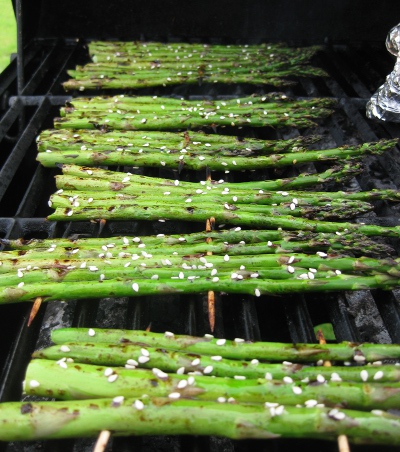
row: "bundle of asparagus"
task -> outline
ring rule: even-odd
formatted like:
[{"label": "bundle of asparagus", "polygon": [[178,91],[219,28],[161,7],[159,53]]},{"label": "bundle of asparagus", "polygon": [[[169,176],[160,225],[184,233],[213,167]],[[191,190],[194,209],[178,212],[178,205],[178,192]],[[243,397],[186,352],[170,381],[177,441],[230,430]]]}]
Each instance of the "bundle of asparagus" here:
[{"label": "bundle of asparagus", "polygon": [[[236,230],[227,232],[166,237],[95,239],[82,239],[75,242],[57,239],[26,243],[19,241],[2,241],[14,250],[1,252],[0,281],[0,303],[28,301],[39,298],[43,300],[114,297],[172,293],[197,293],[212,290],[230,293],[239,293],[255,295],[313,291],[354,290],[369,288],[391,289],[399,285],[400,260],[391,258],[379,259],[364,256],[357,258],[344,255],[354,241],[359,252],[375,248],[374,252],[385,252],[385,247],[376,246],[365,237],[348,232],[343,239],[335,234],[302,234],[298,236],[280,231],[244,231]],[[320,249],[333,249],[341,252],[329,254]],[[392,233],[397,233],[397,229],[391,228]]]},{"label": "bundle of asparagus", "polygon": [[207,127],[242,127],[246,126],[257,127],[297,127],[301,128],[316,126],[312,119],[319,119],[329,116],[335,103],[332,99],[317,98],[304,100],[294,100],[281,93],[274,93],[267,95],[225,100],[210,100],[202,101],[186,100],[163,97],[129,97],[122,95],[109,98],[75,98],[65,107],[60,110],[61,118],[56,118],[54,122],[55,128],[79,129],[150,130],[170,130]]},{"label": "bundle of asparagus", "polygon": [[280,44],[241,46],[233,45],[229,46],[175,43],[171,44],[128,42],[91,42],[88,48],[93,62],[67,72],[72,78],[63,84],[65,90],[106,89],[130,89],[181,84],[210,83],[236,83],[267,84],[275,86],[291,85],[287,77],[315,77],[326,76],[325,72],[308,64],[319,47],[299,48],[290,48]]},{"label": "bundle of asparagus", "polygon": [[[251,343],[239,338],[234,340],[216,339],[209,335],[203,337],[179,336],[169,332],[162,334],[139,331],[66,328],[53,331],[52,338],[57,345],[35,353],[35,358],[28,367],[24,387],[27,394],[60,398],[64,402],[5,403],[0,408],[0,440],[24,440],[96,435],[100,430],[111,430],[116,435],[141,434],[215,434],[235,439],[290,437],[335,440],[337,435],[345,433],[351,442],[367,444],[397,444],[400,438],[398,415],[383,411],[398,408],[399,386],[399,367],[392,365],[382,365],[374,360],[400,358],[400,347],[396,345],[342,343],[329,345],[264,343]],[[353,360],[358,365],[325,367],[317,359]],[[294,363],[267,364],[264,360],[281,361],[290,358]],[[372,365],[363,365],[372,360]]]},{"label": "bundle of asparagus", "polygon": [[113,165],[163,167],[197,170],[208,168],[212,170],[234,170],[255,169],[271,167],[277,168],[289,165],[320,161],[331,161],[352,159],[367,154],[381,154],[394,146],[398,140],[383,140],[377,143],[367,143],[357,146],[346,146],[332,149],[318,150],[308,150],[304,146],[318,139],[302,137],[289,140],[268,141],[252,139],[239,140],[232,136],[212,135],[186,132],[182,134],[149,132],[143,137],[143,132],[105,133],[97,131],[46,130],[38,139],[38,160],[43,165],[49,167],[62,163],[91,166],[102,165]]},{"label": "bundle of asparagus", "polygon": [[[109,171],[96,168],[91,169],[72,165],[62,165],[64,175],[56,177],[58,191],[50,198],[50,205],[57,210],[47,218],[51,220],[115,219],[162,220],[205,221],[212,216],[220,224],[230,223],[235,225],[274,229],[305,230],[320,232],[358,231],[368,235],[398,235],[398,227],[388,228],[360,224],[327,222],[318,220],[351,218],[372,208],[368,201],[380,198],[388,200],[398,200],[399,192],[391,190],[353,193],[333,192],[290,192],[284,191],[266,192],[265,189],[275,189],[280,186],[299,186],[304,180],[307,185],[310,181],[307,176],[296,177],[294,185],[286,180],[231,184],[206,181],[198,183],[182,182]],[[324,178],[319,175],[314,175],[314,181],[322,182]],[[328,178],[333,175],[331,171],[323,175]]]}]

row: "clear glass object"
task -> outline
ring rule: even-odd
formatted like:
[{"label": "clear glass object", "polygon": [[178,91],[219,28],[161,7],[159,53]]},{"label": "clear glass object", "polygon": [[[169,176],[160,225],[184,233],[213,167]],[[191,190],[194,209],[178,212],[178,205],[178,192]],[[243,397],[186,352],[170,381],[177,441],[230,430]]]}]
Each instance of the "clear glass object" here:
[{"label": "clear glass object", "polygon": [[366,110],[366,114],[368,118],[392,122],[400,122],[400,24],[399,24],[390,30],[386,40],[386,47],[389,52],[397,57],[397,59],[393,71],[388,75],[384,84],[378,88],[378,89],[367,104]]}]

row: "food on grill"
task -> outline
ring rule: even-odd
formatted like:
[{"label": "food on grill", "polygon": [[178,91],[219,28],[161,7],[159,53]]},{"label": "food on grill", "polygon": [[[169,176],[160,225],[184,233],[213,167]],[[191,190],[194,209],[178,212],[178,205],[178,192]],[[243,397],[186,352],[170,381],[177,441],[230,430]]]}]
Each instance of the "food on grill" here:
[{"label": "food on grill", "polygon": [[[368,154],[379,155],[388,150],[393,148],[397,140],[381,141],[377,143],[366,143],[356,146],[345,146],[333,149],[311,150],[299,147],[302,142],[307,143],[307,139],[296,139],[279,142],[268,141],[264,144],[262,140],[239,140],[234,137],[217,135],[212,136],[196,133],[175,134],[169,133],[163,134],[150,132],[144,136],[142,132],[121,133],[122,141],[115,132],[110,139],[108,132],[92,131],[48,130],[39,138],[37,159],[43,166],[50,167],[63,163],[89,166],[106,165],[145,166],[197,170],[208,168],[212,170],[229,170],[260,169],[270,167],[275,168],[318,161],[350,160]],[[279,154],[276,150],[282,148],[284,152]],[[132,143],[128,140],[132,136]]]},{"label": "food on grill", "polygon": [[122,344],[141,344],[145,346],[174,350],[203,355],[216,355],[232,359],[247,360],[253,358],[266,361],[278,362],[287,361],[300,363],[309,362],[316,362],[320,360],[343,361],[350,361],[356,363],[374,362],[387,359],[400,359],[400,344],[383,344],[343,342],[336,344],[319,344],[266,342],[256,341],[258,342],[245,341],[240,338],[232,340],[221,338],[215,338],[211,335],[206,335],[202,337],[175,334],[170,332],[160,333],[140,330],[71,328],[60,328],[52,331],[51,338],[55,344],[60,345],[67,343],[105,343],[118,345]]},{"label": "food on grill", "polygon": [[89,52],[93,62],[67,72],[73,78],[62,84],[66,90],[105,89],[117,89],[121,90],[182,84],[223,83],[227,84],[238,83],[263,84],[282,86],[293,84],[287,77],[316,77],[327,76],[324,71],[309,64],[311,58],[318,51],[318,47],[298,48],[290,48],[280,44],[246,45],[241,46],[233,45],[228,46],[179,43],[131,42],[92,42],[88,44]]},{"label": "food on grill", "polygon": [[[206,367],[200,366],[189,375],[168,374],[161,368],[152,367],[152,370],[111,367],[65,361],[69,356],[68,352],[58,361],[40,359],[31,361],[25,376],[24,391],[29,395],[45,397],[53,394],[57,399],[68,400],[93,399],[120,396],[128,398],[140,398],[145,394],[151,399],[155,397],[166,397],[175,392],[179,397],[200,400],[216,401],[223,396],[225,400],[233,398],[237,403],[247,403],[278,402],[283,405],[303,405],[311,399],[328,407],[339,407],[362,410],[378,409],[383,410],[398,409],[400,402],[400,388],[398,383],[362,382],[328,381],[321,375],[310,381],[294,381],[288,374],[281,379],[266,380],[263,376],[257,379],[248,379],[239,373],[232,378],[209,376],[209,371],[213,370],[213,364]],[[149,356],[143,355],[139,351],[131,356],[133,361],[141,360],[143,357],[152,361],[151,350],[141,349],[150,352]],[[195,374],[195,384],[189,385],[191,375]],[[192,361],[201,361],[200,357],[193,356]],[[31,386],[32,381],[36,381],[40,384]]]},{"label": "food on grill", "polygon": [[[249,354],[244,360],[224,358],[220,354],[220,348],[210,346],[210,352],[204,347],[200,354],[183,348],[179,351],[179,345],[175,346],[174,341],[164,341],[161,348],[155,340],[150,346],[145,345],[151,359],[141,358],[144,345],[140,343],[140,338],[145,332],[138,333],[138,339],[134,342],[111,343],[91,342],[91,338],[87,336],[87,329],[82,333],[78,329],[79,339],[74,336],[75,328],[68,336],[73,342],[63,342],[58,339],[58,344],[40,350],[34,353],[33,358],[41,358],[33,360],[27,370],[27,381],[32,379],[42,381],[42,377],[36,378],[36,372],[41,372],[40,366],[48,367],[55,361],[63,367],[70,366],[71,362],[107,366],[124,366],[128,369],[152,369],[156,368],[168,373],[187,374],[193,372],[201,373],[208,376],[227,377],[234,377],[240,375],[248,379],[265,378],[269,380],[281,380],[285,377],[289,377],[294,381],[298,382],[304,380],[303,383],[320,381],[371,382],[375,383],[400,382],[400,367],[396,365],[383,365],[381,360],[372,365],[364,366],[335,365],[330,367],[310,364],[315,361],[312,356],[306,356],[306,350],[316,350],[305,346],[302,357],[292,355],[293,362],[285,361],[278,363],[263,362],[256,358],[256,354],[248,347]],[[290,345],[269,343],[264,345],[264,356],[268,355],[275,359],[263,358],[268,361],[277,361],[279,357],[278,346],[282,346],[283,355]],[[363,355],[355,355],[350,351],[345,350],[340,357],[347,356],[346,361],[351,362],[355,356],[362,359]],[[30,388],[29,384],[25,382],[25,391],[30,392],[39,388]],[[100,342],[103,333],[95,330],[96,334],[100,334]],[[348,348],[346,344],[341,344],[343,350]],[[391,359],[396,353],[390,352]],[[400,351],[396,356],[400,359]],[[212,351],[218,354],[212,356]],[[84,338],[85,334],[87,338],[86,343]],[[386,347],[380,347],[381,351]],[[330,354],[328,349],[326,355]]]},{"label": "food on grill", "polygon": [[400,438],[400,422],[397,415],[377,410],[369,412],[333,408],[302,408],[280,405],[225,403],[167,398],[150,399],[143,397],[139,399],[115,396],[115,398],[74,401],[40,402],[11,402],[2,404],[0,414],[0,440],[5,441],[85,437],[93,437],[103,430],[112,431],[114,436],[129,435],[216,435],[233,439],[258,438],[262,439],[283,437],[294,438],[310,438],[336,441],[337,435],[346,434],[351,442],[365,444],[377,444],[398,445]]},{"label": "food on grill", "polygon": [[[400,259],[377,259],[365,257],[349,257],[314,250],[318,243],[308,242],[311,254],[302,254],[290,251],[279,254],[261,254],[260,246],[252,247],[240,242],[232,254],[223,246],[214,241],[210,244],[204,243],[202,253],[200,245],[185,245],[185,237],[177,238],[184,244],[173,247],[160,247],[164,239],[151,246],[151,239],[146,245],[146,239],[123,237],[105,240],[98,239],[95,247],[93,238],[88,248],[84,246],[85,240],[81,239],[76,247],[72,241],[65,250],[65,241],[61,240],[59,247],[57,239],[37,242],[37,251],[32,244],[28,250],[19,249],[19,243],[5,241],[7,245],[16,247],[16,251],[3,252],[0,256],[0,303],[36,300],[37,296],[43,301],[62,299],[114,297],[172,293],[197,293],[212,290],[229,293],[251,294],[256,296],[294,292],[345,290],[356,290],[370,288],[390,289],[399,286]],[[268,249],[279,245],[271,241],[260,245]],[[390,232],[398,229],[380,228]],[[211,248],[214,254],[206,255]],[[335,241],[340,249],[341,241]],[[240,245],[245,249],[238,252]],[[307,243],[302,250],[307,251]],[[363,247],[360,240],[358,248]]]},{"label": "food on grill", "polygon": [[[399,417],[387,410],[398,407],[399,385],[388,381],[398,381],[400,370],[394,365],[382,367],[381,362],[365,365],[366,361],[400,357],[400,345],[342,343],[327,345],[315,344],[251,343],[238,338],[234,340],[216,339],[209,335],[198,337],[125,330],[77,329],[67,328],[53,331],[52,338],[58,345],[36,352],[36,356],[53,359],[34,359],[28,367],[23,387],[28,395],[62,398],[63,402],[14,402],[1,404],[0,414],[0,440],[21,440],[93,436],[102,430],[111,430],[114,435],[143,434],[213,434],[233,438],[307,437],[334,440],[338,434],[346,433],[351,442],[369,444],[396,444],[399,440]],[[353,361],[354,366],[325,367],[316,362],[326,358],[342,361]],[[271,365],[259,361],[293,359],[310,365],[285,362]],[[151,369],[137,369],[141,364]],[[353,411],[350,407],[369,411]],[[245,357],[247,362],[235,361]],[[214,369],[221,373],[216,378]]]},{"label": "food on grill", "polygon": [[106,98],[97,97],[91,98],[75,98],[60,110],[61,118],[56,118],[54,122],[55,128],[77,129],[152,130],[174,130],[207,127],[215,129],[217,127],[295,127],[302,128],[316,126],[314,120],[329,116],[332,112],[332,108],[335,104],[335,100],[324,98],[316,98],[304,100],[294,100],[281,93],[275,93],[262,96],[254,96],[225,100],[186,100],[163,97],[128,97],[123,95]]},{"label": "food on grill", "polygon": [[[64,176],[57,176],[57,192],[51,197],[50,205],[57,210],[47,218],[51,220],[91,220],[110,219],[121,220],[125,219],[148,220],[176,220],[204,222],[212,216],[216,219],[217,225],[226,223],[242,226],[276,229],[280,228],[292,230],[310,230],[316,232],[358,231],[367,235],[398,235],[399,227],[383,227],[370,225],[316,221],[318,219],[347,219],[372,209],[370,205],[361,201],[383,196],[387,199],[398,199],[398,191],[356,193],[352,201],[353,194],[338,194],[330,196],[329,192],[320,194],[301,192],[283,192],[274,194],[259,192],[258,187],[265,187],[264,182],[243,183],[244,190],[235,192],[235,188],[243,184],[216,183],[211,181],[196,183],[175,181],[96,169],[63,165]],[[159,189],[165,186],[165,192]]]}]

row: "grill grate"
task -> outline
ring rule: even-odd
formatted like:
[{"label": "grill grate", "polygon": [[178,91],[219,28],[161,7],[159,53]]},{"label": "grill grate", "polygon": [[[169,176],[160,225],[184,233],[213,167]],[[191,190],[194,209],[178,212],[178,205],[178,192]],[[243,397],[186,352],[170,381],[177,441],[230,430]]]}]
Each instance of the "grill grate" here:
[{"label": "grill grate", "polygon": [[[16,80],[11,77],[9,69],[0,75],[0,127],[0,238],[42,238],[80,236],[103,237],[165,233],[181,233],[204,229],[202,225],[190,225],[182,223],[109,222],[104,225],[87,222],[69,223],[49,223],[44,218],[51,212],[46,202],[55,188],[53,178],[57,171],[42,168],[36,163],[35,137],[41,129],[51,127],[53,117],[57,115],[57,106],[63,104],[67,98],[60,88],[60,82],[67,78],[65,69],[84,61],[87,55],[84,46],[74,41],[33,41],[25,56],[25,79],[27,83],[20,96],[16,96]],[[331,322],[338,340],[386,342],[400,342],[400,290],[390,292],[362,291],[354,293],[295,295],[279,298],[268,297],[260,301],[247,296],[219,294],[216,300],[216,337],[242,337],[249,340],[293,342],[314,342],[313,325]],[[189,297],[172,295],[163,297],[145,297],[48,303],[43,307],[30,328],[26,327],[30,304],[2,306],[0,321],[1,346],[0,357],[5,364],[0,379],[0,401],[17,400],[21,395],[21,383],[31,352],[50,343],[50,329],[63,326],[76,326],[143,329],[149,326],[155,331],[169,330],[182,334],[202,335],[208,331],[207,299],[203,296]],[[315,130],[304,132],[322,134],[324,147],[399,136],[400,132],[394,125],[370,123],[362,113],[366,101],[391,68],[390,59],[373,48],[365,45],[357,48],[346,46],[327,47],[320,55],[318,63],[332,75],[326,80],[303,80],[286,94],[305,97],[328,96],[338,98],[339,111]],[[299,444],[294,440],[248,441],[240,442],[217,438],[171,437],[149,437],[145,438],[114,438],[109,446],[110,450],[121,451],[135,450],[144,451],[248,451],[255,447],[267,451],[290,451]],[[370,189],[383,187],[396,188],[400,183],[399,155],[396,151],[389,156],[367,159],[366,172],[351,183],[352,188]],[[140,91],[144,94],[183,96],[193,98],[249,95],[254,87],[205,86]],[[53,441],[40,443],[0,445],[0,450],[15,452],[24,450],[75,451],[92,450],[93,440]],[[398,209],[381,202],[377,207],[377,221],[383,224],[398,223]],[[335,451],[337,445],[320,441],[303,441],[309,451]],[[287,138],[298,131],[257,131],[259,138]],[[140,169],[144,175],[177,178],[173,171]],[[203,179],[205,174],[184,172],[178,176],[186,180]],[[254,177],[272,177],[272,172],[255,173]],[[230,173],[228,179],[238,181],[241,176]],[[399,251],[399,242],[392,239],[391,244]],[[357,447],[356,450],[372,450],[367,447]]]}]

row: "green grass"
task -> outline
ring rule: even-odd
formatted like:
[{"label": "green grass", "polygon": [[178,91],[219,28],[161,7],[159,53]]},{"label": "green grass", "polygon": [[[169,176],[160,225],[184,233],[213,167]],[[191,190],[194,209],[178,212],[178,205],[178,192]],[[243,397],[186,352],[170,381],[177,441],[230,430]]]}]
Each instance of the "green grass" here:
[{"label": "green grass", "polygon": [[14,13],[11,0],[0,0],[0,73],[9,64],[10,60],[10,54],[16,52],[16,26]]}]

